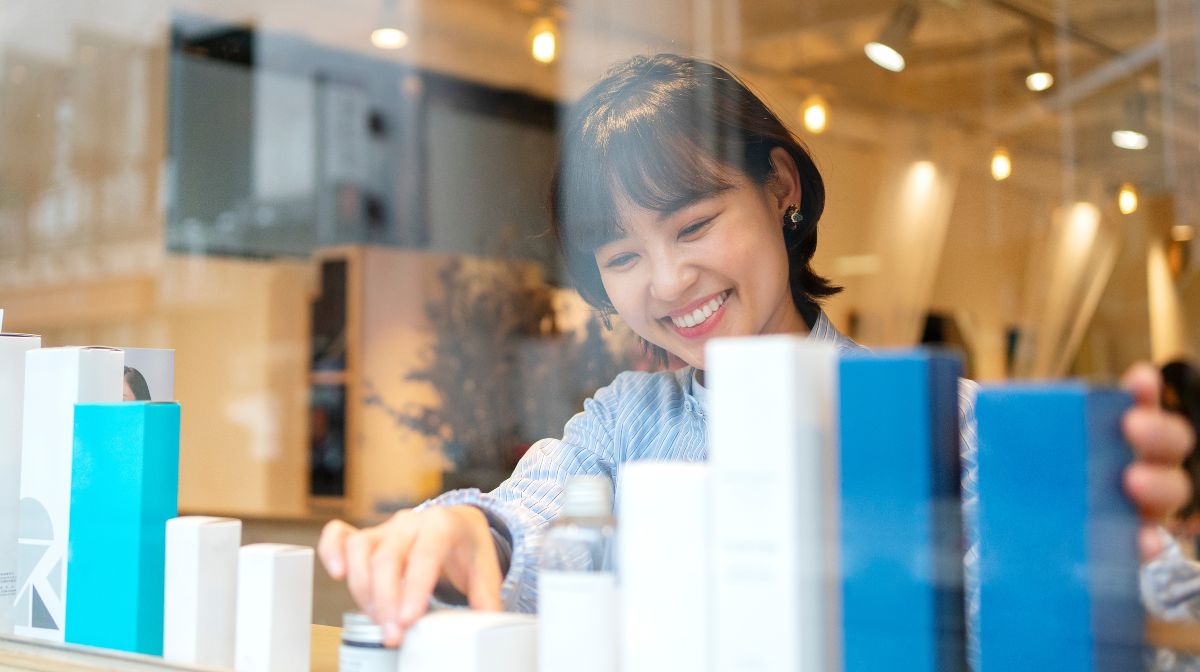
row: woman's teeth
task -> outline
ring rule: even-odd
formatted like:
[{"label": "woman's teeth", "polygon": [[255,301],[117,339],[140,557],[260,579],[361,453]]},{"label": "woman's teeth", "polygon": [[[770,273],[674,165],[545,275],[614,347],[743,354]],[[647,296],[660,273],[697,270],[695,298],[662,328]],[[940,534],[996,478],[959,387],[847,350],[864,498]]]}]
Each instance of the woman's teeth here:
[{"label": "woman's teeth", "polygon": [[682,317],[673,317],[671,318],[674,325],[680,328],[688,328],[696,326],[707,320],[724,302],[728,295],[728,290],[715,297],[706,304],[695,310],[691,313]]}]

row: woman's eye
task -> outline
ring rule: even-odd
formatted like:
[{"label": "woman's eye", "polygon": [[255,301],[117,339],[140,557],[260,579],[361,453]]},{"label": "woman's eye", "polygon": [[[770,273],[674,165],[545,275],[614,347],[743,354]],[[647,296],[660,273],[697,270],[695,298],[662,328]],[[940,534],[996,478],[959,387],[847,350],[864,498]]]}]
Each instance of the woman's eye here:
[{"label": "woman's eye", "polygon": [[606,267],[611,268],[620,268],[629,265],[637,256],[631,253],[626,254],[622,254],[612,258],[606,263]]},{"label": "woman's eye", "polygon": [[694,235],[699,232],[711,223],[712,219],[710,218],[688,226],[679,231],[678,238],[683,239]]}]

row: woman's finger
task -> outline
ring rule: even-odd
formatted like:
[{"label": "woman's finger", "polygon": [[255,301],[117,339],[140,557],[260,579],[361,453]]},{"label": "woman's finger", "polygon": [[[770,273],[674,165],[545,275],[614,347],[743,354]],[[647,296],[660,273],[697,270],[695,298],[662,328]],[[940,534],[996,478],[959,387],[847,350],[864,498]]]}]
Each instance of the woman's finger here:
[{"label": "woman's finger", "polygon": [[489,538],[487,545],[482,545],[477,549],[468,573],[467,595],[469,604],[473,609],[489,611],[499,611],[503,609],[503,604],[500,590],[503,578],[500,572],[499,564],[494,545]]},{"label": "woman's finger", "polygon": [[348,538],[346,544],[347,583],[350,592],[360,609],[366,614],[374,619],[376,610],[373,600],[373,578],[371,572],[371,561],[375,548],[380,540],[378,532],[373,527],[356,532]]},{"label": "woman's finger", "polygon": [[1159,407],[1162,382],[1161,373],[1152,365],[1146,362],[1140,362],[1128,368],[1121,381],[1121,386],[1133,395],[1136,404],[1140,406],[1153,407]]},{"label": "woman's finger", "polygon": [[1146,523],[1140,527],[1138,535],[1138,544],[1140,556],[1143,562],[1147,562],[1158,556],[1164,549],[1165,545],[1158,530],[1158,526],[1152,523]]},{"label": "woman's finger", "polygon": [[399,625],[402,630],[407,630],[425,613],[449,551],[449,538],[444,534],[423,527],[417,534],[408,555],[399,616]]},{"label": "woman's finger", "polygon": [[408,553],[413,544],[414,530],[412,526],[391,526],[380,541],[371,560],[372,582],[374,593],[373,603],[384,628],[385,643],[389,646],[400,644],[401,631],[400,626],[400,604],[404,583],[404,576],[408,563]]},{"label": "woman's finger", "polygon": [[1169,466],[1179,466],[1192,449],[1195,441],[1194,433],[1189,423],[1181,416],[1155,408],[1145,407],[1135,407],[1128,410],[1122,418],[1122,426],[1125,437],[1132,446],[1137,459]]},{"label": "woman's finger", "polygon": [[378,619],[385,624],[397,621],[402,593],[403,578],[407,565],[407,556],[412,545],[415,533],[414,525],[408,524],[391,524],[386,527],[372,557],[372,575],[373,601]]},{"label": "woman's finger", "polygon": [[1124,483],[1126,491],[1145,519],[1152,521],[1159,520],[1174,513],[1189,500],[1191,493],[1191,484],[1184,472],[1178,468],[1145,463],[1134,463],[1127,468],[1124,475]]},{"label": "woman's finger", "polygon": [[345,544],[348,538],[358,530],[341,520],[332,520],[324,526],[317,547],[317,552],[328,574],[335,580],[342,580],[346,574]]}]

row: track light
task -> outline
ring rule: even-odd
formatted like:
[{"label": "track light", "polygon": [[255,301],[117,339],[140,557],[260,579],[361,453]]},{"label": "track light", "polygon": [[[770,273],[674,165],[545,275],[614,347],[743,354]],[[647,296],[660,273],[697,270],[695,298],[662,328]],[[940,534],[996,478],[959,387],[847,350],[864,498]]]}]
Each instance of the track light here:
[{"label": "track light", "polygon": [[1137,210],[1139,202],[1138,193],[1135,187],[1130,183],[1123,183],[1120,188],[1117,199],[1119,211],[1123,214],[1128,215],[1133,214]]},{"label": "track light", "polygon": [[1033,92],[1039,92],[1046,91],[1054,85],[1054,76],[1046,67],[1041,55],[1036,34],[1031,33],[1030,40],[1031,69],[1025,80],[1026,87]]},{"label": "track light", "polygon": [[405,47],[409,41],[409,36],[403,31],[397,4],[399,0],[382,0],[380,19],[376,27],[371,34],[371,42],[376,48],[388,50],[397,50]]},{"label": "track light", "polygon": [[1127,97],[1125,101],[1123,118],[1120,126],[1112,132],[1111,137],[1112,143],[1119,148],[1134,150],[1141,150],[1146,148],[1149,143],[1146,124],[1146,98],[1140,91],[1136,91]]},{"label": "track light", "polygon": [[903,52],[910,44],[912,32],[919,18],[919,11],[914,3],[906,1],[896,7],[884,28],[876,40],[868,43],[863,50],[871,61],[883,68],[893,72],[903,71],[906,64]]},{"label": "track light", "polygon": [[1011,175],[1012,169],[1011,157],[1005,148],[996,148],[993,154],[991,164],[991,170],[994,180],[998,181],[1002,181],[1006,179]]},{"label": "track light", "polygon": [[551,64],[557,56],[557,30],[553,20],[544,16],[535,21],[530,32],[530,47],[533,58],[542,64]]},{"label": "track light", "polygon": [[801,107],[801,115],[804,126],[810,133],[817,134],[821,133],[826,129],[828,122],[828,106],[825,100],[822,96],[814,94],[809,96],[804,102]]}]

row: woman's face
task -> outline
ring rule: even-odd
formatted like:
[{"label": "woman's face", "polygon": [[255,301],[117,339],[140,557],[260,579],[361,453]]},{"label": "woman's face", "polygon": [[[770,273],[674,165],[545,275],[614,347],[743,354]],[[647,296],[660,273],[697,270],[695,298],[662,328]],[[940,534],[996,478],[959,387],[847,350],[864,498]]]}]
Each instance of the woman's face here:
[{"label": "woman's face", "polygon": [[639,336],[698,368],[704,369],[704,345],[710,338],[804,332],[807,328],[792,300],[788,284],[788,260],[783,235],[783,216],[788,205],[801,202],[795,164],[783,149],[775,149],[771,155],[777,174],[763,187],[738,173],[733,187],[704,197],[672,212],[650,210],[626,201],[619,208],[627,235],[596,249],[595,256],[606,292],[619,315]]}]

